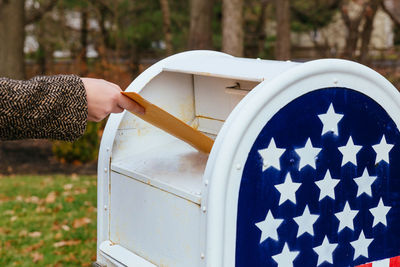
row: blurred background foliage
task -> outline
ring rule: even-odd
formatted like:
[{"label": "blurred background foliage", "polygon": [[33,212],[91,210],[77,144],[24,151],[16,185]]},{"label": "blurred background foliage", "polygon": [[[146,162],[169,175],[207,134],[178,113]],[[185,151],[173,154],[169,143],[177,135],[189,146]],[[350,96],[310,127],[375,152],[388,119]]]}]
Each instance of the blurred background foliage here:
[{"label": "blurred background foliage", "polygon": [[[400,42],[400,1],[394,0],[205,0],[90,0],[86,1],[72,0],[0,0],[0,71],[0,76],[23,79],[38,75],[48,75],[62,73],[72,73],[83,76],[103,78],[119,84],[124,89],[137,75],[150,65],[171,54],[194,49],[209,49],[221,51],[237,56],[268,59],[305,61],[316,58],[335,57],[351,59],[370,66],[386,76],[398,87],[399,77],[398,67],[400,63],[398,53]],[[55,142],[53,151],[61,161],[84,162],[95,160],[98,144],[95,140],[102,131],[102,125],[96,126],[89,124],[86,135],[75,144]]]}]

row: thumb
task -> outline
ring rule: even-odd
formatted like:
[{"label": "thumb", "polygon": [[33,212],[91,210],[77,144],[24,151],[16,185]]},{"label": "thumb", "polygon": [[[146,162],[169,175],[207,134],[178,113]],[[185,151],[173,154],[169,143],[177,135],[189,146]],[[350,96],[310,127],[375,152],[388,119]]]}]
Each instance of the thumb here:
[{"label": "thumb", "polygon": [[143,107],[133,100],[125,96],[121,93],[119,98],[118,100],[118,104],[120,107],[132,112],[137,113],[141,115],[144,115],[145,113],[145,108]]}]

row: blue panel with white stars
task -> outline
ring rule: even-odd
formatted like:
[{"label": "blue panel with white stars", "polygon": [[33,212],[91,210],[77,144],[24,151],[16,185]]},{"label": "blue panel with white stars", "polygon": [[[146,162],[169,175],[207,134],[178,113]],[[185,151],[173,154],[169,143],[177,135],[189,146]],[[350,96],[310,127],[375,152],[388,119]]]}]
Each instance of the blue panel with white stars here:
[{"label": "blue panel with white stars", "polygon": [[398,128],[385,110],[377,103],[369,97],[353,90],[344,88],[327,88],[310,92],[294,100],[285,106],[271,118],[259,134],[249,153],[245,166],[240,186],[237,221],[236,262],[237,267],[277,266],[281,267],[300,266],[352,266],[400,255],[400,134]]}]

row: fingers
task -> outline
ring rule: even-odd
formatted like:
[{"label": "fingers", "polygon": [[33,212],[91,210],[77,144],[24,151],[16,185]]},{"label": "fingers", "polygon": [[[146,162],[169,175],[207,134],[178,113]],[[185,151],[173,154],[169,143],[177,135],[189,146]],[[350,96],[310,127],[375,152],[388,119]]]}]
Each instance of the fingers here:
[{"label": "fingers", "polygon": [[143,115],[145,113],[145,109],[136,102],[121,94],[120,94],[118,106],[129,111]]},{"label": "fingers", "polygon": [[118,105],[115,105],[112,109],[110,113],[120,113],[124,111],[124,108],[122,108]]},{"label": "fingers", "polygon": [[126,97],[121,94],[122,90],[119,86],[113,83],[103,80],[99,79],[87,78],[81,78],[84,85],[86,91],[86,95],[88,106],[88,120],[99,122],[111,113],[121,113],[125,109],[140,114],[144,114],[145,111],[143,107],[142,107],[134,101]]}]

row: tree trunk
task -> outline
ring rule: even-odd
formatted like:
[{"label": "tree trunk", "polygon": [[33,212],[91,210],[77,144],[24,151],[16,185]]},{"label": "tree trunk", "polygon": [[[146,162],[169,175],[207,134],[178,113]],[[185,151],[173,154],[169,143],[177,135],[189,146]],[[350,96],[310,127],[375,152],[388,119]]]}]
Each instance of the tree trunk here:
[{"label": "tree trunk", "polygon": [[358,26],[359,26],[358,22],[357,24],[354,23],[350,25],[347,28],[348,34],[347,32],[346,46],[344,50],[344,57],[349,59],[353,59],[355,56],[356,51],[357,49],[357,45],[359,37]]},{"label": "tree trunk", "polygon": [[259,56],[263,52],[267,35],[267,21],[266,16],[267,12],[268,0],[262,0],[261,3],[261,12],[259,20],[257,26],[256,30],[258,34],[257,47],[257,53]]},{"label": "tree trunk", "polygon": [[355,53],[357,49],[357,45],[359,38],[360,33],[359,30],[360,25],[365,14],[365,12],[367,7],[367,3],[366,1],[363,5],[362,10],[360,13],[352,18],[350,18],[348,7],[347,5],[342,5],[340,9],[341,12],[341,16],[345,24],[347,29],[347,33],[346,46],[344,50],[344,57],[349,59],[353,59],[355,55]]},{"label": "tree trunk", "polygon": [[213,49],[212,38],[212,24],[213,12],[214,0],[191,0],[190,23],[189,39],[188,44],[188,49],[192,50],[195,49]]},{"label": "tree trunk", "polygon": [[243,19],[243,0],[223,0],[222,3],[222,51],[226,53],[230,54],[234,56],[243,56],[244,44]]},{"label": "tree trunk", "polygon": [[24,29],[25,23],[24,4],[24,0],[13,0],[11,1],[4,1],[0,9],[0,41],[1,39],[0,48],[0,77],[7,77],[17,79],[25,79],[24,56],[24,47],[25,33]]},{"label": "tree trunk", "polygon": [[[265,42],[267,34],[266,30],[267,22],[266,16],[267,14],[267,7],[270,0],[261,0],[261,3],[252,1],[244,2],[244,12],[248,11],[252,12],[252,16],[257,15],[257,21],[251,20],[251,24],[245,21],[244,26],[244,56],[247,57],[254,58],[261,57],[263,53],[265,46]],[[255,10],[259,10],[259,14],[257,14]],[[254,21],[256,23],[254,26]]]},{"label": "tree trunk", "polygon": [[383,9],[391,18],[394,23],[399,27],[400,27],[400,1],[396,0],[383,0],[381,4],[381,5]]},{"label": "tree trunk", "polygon": [[47,51],[44,39],[45,24],[43,23],[39,23],[39,25],[37,25],[38,29],[37,38],[38,44],[37,59],[37,63],[39,66],[39,72],[41,75],[45,75],[47,71],[47,62],[46,58],[47,54]]},{"label": "tree trunk", "polygon": [[80,37],[81,45],[81,49],[79,57],[80,62],[79,66],[80,70],[79,72],[81,76],[87,75],[88,71],[87,64],[87,55],[88,35],[88,8],[86,7],[82,7],[81,14],[81,29]]},{"label": "tree trunk", "polygon": [[290,0],[275,0],[276,6],[276,10],[277,32],[277,38],[275,48],[275,58],[278,60],[289,60],[291,56],[290,23]]},{"label": "tree trunk", "polygon": [[163,29],[165,38],[166,52],[167,55],[171,55],[173,51],[172,44],[171,22],[170,15],[170,11],[169,7],[168,0],[160,0],[161,10],[162,8],[163,20]]},{"label": "tree trunk", "polygon": [[361,63],[366,64],[368,60],[368,58],[369,46],[373,29],[373,23],[378,9],[381,4],[381,0],[372,0],[367,8],[366,12],[365,21],[362,33],[361,34],[361,42],[360,61]]},{"label": "tree trunk", "polygon": [[100,44],[97,48],[101,62],[105,62],[106,59],[107,61],[107,51],[109,47],[110,42],[109,33],[107,29],[106,24],[107,19],[106,18],[108,10],[107,9],[104,5],[100,5],[98,8],[99,14],[99,24],[101,36],[101,40]]}]

